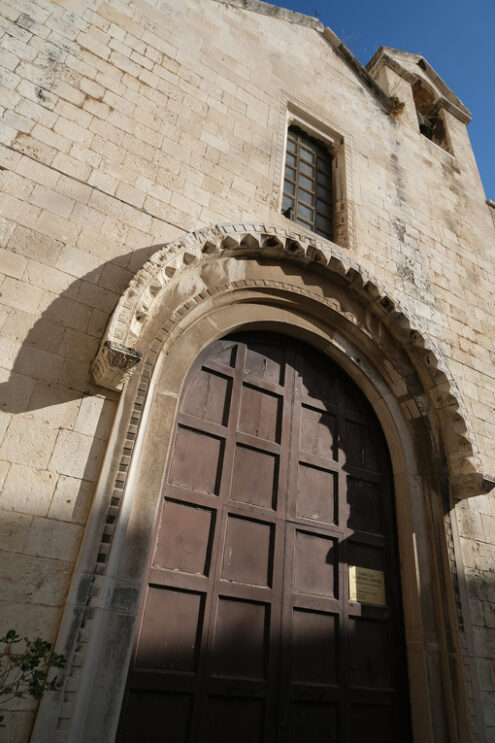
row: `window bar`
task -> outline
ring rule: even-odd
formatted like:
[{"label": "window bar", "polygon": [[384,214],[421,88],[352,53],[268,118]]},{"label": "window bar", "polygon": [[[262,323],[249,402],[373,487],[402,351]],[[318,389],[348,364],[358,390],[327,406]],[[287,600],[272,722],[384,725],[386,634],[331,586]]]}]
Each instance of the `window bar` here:
[{"label": "window bar", "polygon": [[291,127],[288,132],[282,208],[284,215],[323,236],[331,239],[331,156],[321,144],[300,132],[296,127]]}]

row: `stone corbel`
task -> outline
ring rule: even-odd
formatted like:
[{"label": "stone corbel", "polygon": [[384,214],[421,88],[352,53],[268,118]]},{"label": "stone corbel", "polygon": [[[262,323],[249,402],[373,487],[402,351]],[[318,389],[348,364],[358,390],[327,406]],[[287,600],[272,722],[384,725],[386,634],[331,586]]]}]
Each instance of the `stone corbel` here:
[{"label": "stone corbel", "polygon": [[120,391],[126,381],[132,374],[139,363],[142,359],[143,354],[135,349],[129,347],[117,342],[108,339],[103,342],[93,363],[91,370],[94,381],[99,385],[113,390]]},{"label": "stone corbel", "polygon": [[455,499],[464,499],[473,496],[488,494],[495,489],[495,477],[476,472],[475,472],[451,478],[452,486],[452,492]]}]

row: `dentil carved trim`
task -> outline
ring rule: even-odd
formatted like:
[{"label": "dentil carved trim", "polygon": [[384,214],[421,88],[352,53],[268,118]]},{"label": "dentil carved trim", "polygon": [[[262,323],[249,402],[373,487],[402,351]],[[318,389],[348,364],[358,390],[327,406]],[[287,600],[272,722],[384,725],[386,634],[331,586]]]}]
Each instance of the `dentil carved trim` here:
[{"label": "dentil carved trim", "polygon": [[[114,390],[121,389],[126,379],[149,349],[140,347],[144,329],[166,304],[167,287],[176,286],[182,272],[216,260],[221,257],[254,258],[297,263],[308,270],[308,275],[316,268],[333,282],[337,281],[359,300],[360,304],[378,324],[383,324],[409,356],[419,376],[425,391],[438,414],[449,461],[453,491],[458,498],[490,491],[493,486],[493,478],[481,472],[476,437],[467,409],[440,347],[420,329],[421,325],[380,283],[351,258],[349,254],[330,241],[310,237],[290,228],[253,223],[245,224],[218,224],[183,236],[164,246],[159,246],[152,257],[135,276],[122,296],[111,318],[92,368],[96,383]],[[339,309],[343,315],[349,310]]]}]

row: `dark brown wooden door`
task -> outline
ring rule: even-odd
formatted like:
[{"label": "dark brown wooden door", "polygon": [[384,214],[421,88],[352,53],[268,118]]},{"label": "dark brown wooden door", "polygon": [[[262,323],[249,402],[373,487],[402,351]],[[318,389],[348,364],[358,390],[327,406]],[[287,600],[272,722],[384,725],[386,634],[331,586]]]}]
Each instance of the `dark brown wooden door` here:
[{"label": "dark brown wooden door", "polygon": [[279,334],[240,334],[214,343],[200,357],[188,377],[181,401],[138,635],[130,669],[120,731],[120,741],[155,743],[317,743],[406,742],[410,737],[405,664],[390,471],[385,443],[374,413],[354,383],[328,359],[307,346]]}]

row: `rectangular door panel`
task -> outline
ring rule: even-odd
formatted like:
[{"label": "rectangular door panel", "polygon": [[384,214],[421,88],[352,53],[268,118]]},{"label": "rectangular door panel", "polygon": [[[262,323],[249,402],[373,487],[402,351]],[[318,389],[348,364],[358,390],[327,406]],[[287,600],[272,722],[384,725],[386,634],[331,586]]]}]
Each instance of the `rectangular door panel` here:
[{"label": "rectangular door panel", "polygon": [[337,478],[334,472],[299,462],[298,473],[297,500],[296,512],[298,516],[333,524],[336,520],[336,502]]},{"label": "rectangular door panel", "polygon": [[338,743],[338,708],[336,704],[307,701],[291,701],[289,711],[289,726],[288,737],[289,743]]},{"label": "rectangular door panel", "polygon": [[392,687],[392,664],[393,654],[389,651],[393,645],[388,621],[382,621],[366,619],[362,617],[351,617],[349,621],[350,629],[350,651],[349,664],[351,685],[357,687],[368,687],[378,690]]},{"label": "rectangular door panel", "polygon": [[273,345],[260,343],[251,348],[248,347],[246,351],[246,357],[244,369],[246,374],[253,375],[270,382],[277,384],[284,384],[284,349],[274,347]]},{"label": "rectangular door panel", "polygon": [[191,695],[136,690],[131,692],[126,707],[124,729],[122,740],[126,743],[163,743],[166,739],[168,743],[187,743],[188,738],[193,700]]},{"label": "rectangular door panel", "polygon": [[295,534],[294,575],[294,587],[297,591],[329,597],[334,597],[338,596],[337,583],[337,568],[338,564],[336,540],[323,535],[297,529]]},{"label": "rectangular door panel", "polygon": [[342,440],[348,464],[374,472],[378,471],[378,458],[376,450],[376,442],[368,426],[362,424],[351,420],[346,420],[344,429],[345,433]]},{"label": "rectangular door panel", "polygon": [[401,740],[401,733],[402,725],[398,724],[398,714],[395,708],[385,705],[377,705],[353,704],[350,709],[349,724],[349,735],[348,739],[349,743],[362,743],[364,740],[367,743],[394,743]]},{"label": "rectangular door panel", "polygon": [[264,737],[263,733],[265,712],[265,702],[261,699],[249,699],[230,696],[226,697],[209,697],[207,704],[206,733],[201,739],[208,743],[257,743],[263,741]]},{"label": "rectangular door panel", "polygon": [[237,444],[235,452],[231,493],[231,499],[237,501],[275,510],[277,506],[277,494],[279,459],[277,455],[251,447]]},{"label": "rectangular door panel", "polygon": [[179,426],[170,470],[169,481],[174,484],[200,492],[212,494],[218,494],[224,447],[224,440],[201,431]]},{"label": "rectangular door panel", "polygon": [[145,611],[137,649],[136,668],[154,668],[159,670],[196,672],[204,608],[204,596],[198,593],[151,586],[148,593]]},{"label": "rectangular door panel", "polygon": [[329,374],[329,364],[328,359],[324,361],[316,358],[312,353],[310,357],[303,354],[296,360],[296,368],[299,373],[298,375],[297,384],[298,391],[301,396],[307,396],[334,408],[337,401],[338,387],[334,374]]},{"label": "rectangular door panel", "polygon": [[382,485],[352,476],[347,476],[347,502],[349,506],[349,515],[347,524],[349,528],[381,534],[384,534],[384,523]]},{"label": "rectangular door panel", "polygon": [[238,343],[226,340],[219,340],[210,345],[210,353],[204,363],[205,366],[210,366],[211,364],[225,366],[233,368],[236,364],[239,347]]},{"label": "rectangular door panel", "polygon": [[218,605],[212,663],[212,675],[228,676],[242,678],[265,679],[268,663],[267,659],[269,635],[268,627],[269,611],[265,604],[219,597]]},{"label": "rectangular door panel", "polygon": [[244,384],[242,388],[242,392],[239,425],[239,430],[262,439],[279,442],[280,438],[281,413],[282,409],[282,398],[279,396],[250,385]]},{"label": "rectangular door panel", "polygon": [[247,518],[238,517],[231,514],[228,517],[221,575],[222,579],[262,586],[270,586],[272,582],[273,547],[274,525]]},{"label": "rectangular door panel", "polygon": [[301,451],[317,455],[335,461],[337,452],[336,446],[337,442],[337,417],[306,405],[301,405],[301,412],[300,447]]},{"label": "rectangular door panel", "polygon": [[335,615],[318,612],[295,609],[293,613],[292,640],[292,665],[291,678],[293,682],[304,683],[336,684],[338,676],[337,667],[338,648],[337,619]]},{"label": "rectangular door panel", "polygon": [[227,425],[232,387],[232,378],[203,368],[199,372],[190,393],[184,401],[183,412],[196,417],[200,419],[223,425]]},{"label": "rectangular door panel", "polygon": [[162,512],[161,521],[153,561],[153,566],[171,569],[195,574],[208,575],[209,567],[211,543],[215,521],[215,515],[214,511],[189,504],[166,500]]}]

